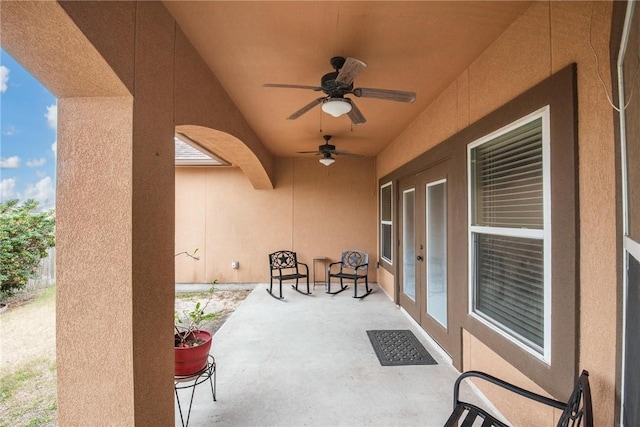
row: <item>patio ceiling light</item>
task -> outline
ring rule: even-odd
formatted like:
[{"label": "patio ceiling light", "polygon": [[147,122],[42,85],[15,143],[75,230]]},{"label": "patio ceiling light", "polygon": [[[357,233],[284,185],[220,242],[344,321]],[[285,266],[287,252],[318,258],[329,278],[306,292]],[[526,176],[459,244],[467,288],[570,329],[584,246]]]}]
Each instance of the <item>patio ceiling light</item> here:
[{"label": "patio ceiling light", "polygon": [[336,117],[349,113],[352,109],[351,103],[347,100],[343,98],[330,98],[322,103],[322,109],[324,112]]}]

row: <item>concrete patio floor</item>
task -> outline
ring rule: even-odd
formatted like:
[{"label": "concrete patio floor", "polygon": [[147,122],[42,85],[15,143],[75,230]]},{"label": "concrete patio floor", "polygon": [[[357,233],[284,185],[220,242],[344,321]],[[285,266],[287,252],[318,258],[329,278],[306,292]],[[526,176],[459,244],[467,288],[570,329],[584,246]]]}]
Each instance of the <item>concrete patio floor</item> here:
[{"label": "concrete patio floor", "polygon": [[[336,296],[325,294],[323,286],[317,286],[310,297],[300,294],[283,284],[284,301],[274,300],[259,284],[214,336],[211,352],[217,361],[217,402],[213,402],[209,386],[203,383],[196,388],[189,426],[442,426],[452,410],[452,386],[458,374],[444,353],[433,345],[421,329],[374,283],[373,293],[363,300],[354,299],[352,287]],[[394,366],[381,366],[365,331],[376,329],[410,329],[437,361],[438,365]],[[180,394],[185,420],[191,390],[181,390]],[[483,401],[476,393],[465,387],[462,396],[473,401]],[[176,406],[176,425],[180,425],[180,417]]]}]

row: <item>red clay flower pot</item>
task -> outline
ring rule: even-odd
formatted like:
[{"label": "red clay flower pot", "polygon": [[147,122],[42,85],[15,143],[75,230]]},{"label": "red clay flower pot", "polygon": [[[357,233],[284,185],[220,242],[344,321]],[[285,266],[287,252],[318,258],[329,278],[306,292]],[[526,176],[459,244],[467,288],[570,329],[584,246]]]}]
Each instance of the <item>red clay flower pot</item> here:
[{"label": "red clay flower pot", "polygon": [[203,330],[198,330],[191,333],[187,338],[186,342],[196,341],[200,344],[184,347],[180,347],[180,339],[176,334],[175,338],[175,351],[174,376],[186,376],[194,374],[200,371],[206,366],[212,340],[211,334]]}]

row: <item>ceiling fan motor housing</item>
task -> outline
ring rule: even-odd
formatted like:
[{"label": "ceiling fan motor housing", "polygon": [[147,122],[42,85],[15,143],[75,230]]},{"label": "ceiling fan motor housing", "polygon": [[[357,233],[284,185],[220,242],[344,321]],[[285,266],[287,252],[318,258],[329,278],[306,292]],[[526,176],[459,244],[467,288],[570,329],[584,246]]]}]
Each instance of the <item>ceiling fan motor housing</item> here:
[{"label": "ceiling fan motor housing", "polygon": [[329,152],[335,151],[336,147],[334,145],[328,144],[324,144],[319,146],[318,147],[318,151],[326,154],[327,153],[331,153]]},{"label": "ceiling fan motor housing", "polygon": [[335,98],[337,97],[342,98],[346,92],[350,92],[353,88],[353,83],[348,84],[335,80],[340,72],[336,71],[324,75],[321,80],[321,85],[322,91],[331,97]]}]

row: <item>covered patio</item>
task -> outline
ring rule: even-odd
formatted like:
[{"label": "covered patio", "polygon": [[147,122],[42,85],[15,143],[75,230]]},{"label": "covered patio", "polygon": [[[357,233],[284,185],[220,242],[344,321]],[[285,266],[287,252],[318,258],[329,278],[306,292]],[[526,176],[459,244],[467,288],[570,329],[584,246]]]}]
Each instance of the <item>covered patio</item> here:
[{"label": "covered patio", "polygon": [[[267,278],[266,254],[290,248],[307,264],[320,257],[331,263],[350,247],[371,254],[369,281],[377,283],[374,294],[358,302],[345,293],[331,298],[317,289],[312,298],[286,292],[287,302],[273,301],[260,286],[214,338],[212,351],[219,363],[218,402],[213,404],[204,389],[197,392],[191,425],[441,424],[449,410],[455,371],[482,370],[536,392],[565,401],[581,368],[590,370],[596,426],[621,424],[622,399],[637,409],[636,383],[637,359],[626,345],[637,340],[635,323],[627,323],[626,291],[638,292],[639,263],[627,269],[630,255],[640,260],[638,201],[638,169],[638,122],[629,120],[631,176],[626,175],[618,107],[628,105],[630,118],[638,117],[637,85],[637,38],[633,38],[621,92],[615,65],[626,17],[635,16],[624,2],[375,2],[1,1],[1,45],[58,98],[57,273],[56,318],[59,425],[173,425],[173,336],[174,283],[264,283]],[[507,137],[510,157],[530,130],[534,136],[523,161],[536,181],[533,215],[513,215],[532,224],[502,224],[491,214],[481,221],[475,197],[492,184],[478,179],[472,156],[498,152],[497,138]],[[336,56],[364,61],[368,68],[357,76],[355,92],[337,93],[358,105],[368,122],[325,114],[319,105],[335,96],[318,97],[313,91]],[[366,329],[411,329],[440,363],[436,366],[380,367],[373,353]],[[481,389],[513,425],[555,425],[555,411],[538,411],[492,389]],[[175,166],[175,134],[182,134],[231,165],[217,168]],[[415,91],[416,102],[387,102],[357,96],[368,89]],[[496,251],[496,274],[482,255],[503,242],[521,242],[533,241],[535,257],[516,250]],[[347,154],[328,166],[318,161],[324,134]],[[511,302],[523,302],[514,270],[526,269],[527,312]],[[200,248],[201,263],[175,258],[175,253]],[[428,342],[424,330],[453,358],[450,365]],[[447,302],[429,296],[437,276]],[[510,278],[493,287],[480,273]],[[509,172],[508,188],[517,188],[518,174]],[[295,119],[305,105],[317,108]],[[627,313],[638,313],[635,298]]]},{"label": "covered patio", "polygon": [[[301,295],[287,286],[283,289],[284,301],[276,301],[265,292],[267,285],[259,284],[214,336],[211,351],[217,362],[217,402],[213,402],[207,382],[196,387],[189,425],[260,426],[282,425],[287,426],[367,425],[376,426],[442,426],[452,410],[452,386],[458,374],[447,355],[434,345],[426,333],[376,285],[372,294],[364,300],[352,299],[350,290],[335,296],[327,295],[319,284],[310,296]],[[411,330],[436,361],[438,365],[381,366],[365,331],[382,330]],[[191,390],[180,391],[185,419]],[[471,388],[464,388],[464,399],[473,399]],[[176,404],[176,425],[180,425],[180,416]]]}]

